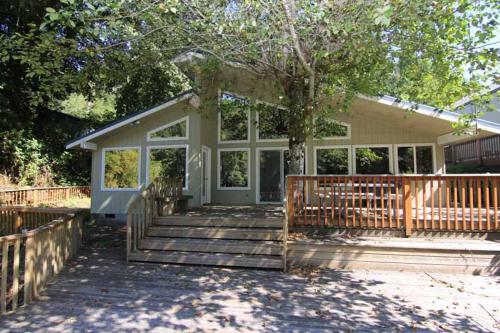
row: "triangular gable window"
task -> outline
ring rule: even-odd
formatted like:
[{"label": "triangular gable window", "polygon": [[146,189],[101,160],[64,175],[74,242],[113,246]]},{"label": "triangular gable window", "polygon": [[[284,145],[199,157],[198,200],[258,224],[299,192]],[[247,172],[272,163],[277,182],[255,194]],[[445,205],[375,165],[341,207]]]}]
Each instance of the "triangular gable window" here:
[{"label": "triangular gable window", "polygon": [[314,135],[315,139],[350,139],[351,129],[350,124],[334,120],[330,118],[320,117],[316,117],[315,122]]},{"label": "triangular gable window", "polygon": [[173,140],[183,140],[188,139],[189,133],[188,135],[189,129],[189,117],[185,117],[180,119],[173,122],[152,130],[148,132],[148,141]]}]

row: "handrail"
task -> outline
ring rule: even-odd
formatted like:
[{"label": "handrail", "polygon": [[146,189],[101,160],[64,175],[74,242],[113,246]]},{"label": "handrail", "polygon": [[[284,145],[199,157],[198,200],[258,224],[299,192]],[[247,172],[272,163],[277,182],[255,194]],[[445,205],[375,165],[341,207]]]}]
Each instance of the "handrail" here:
[{"label": "handrail", "polygon": [[127,260],[129,260],[130,254],[138,249],[139,243],[145,236],[148,227],[153,224],[153,218],[157,215],[159,202],[158,199],[171,196],[175,197],[179,196],[179,191],[182,191],[182,184],[179,179],[165,178],[157,178],[131,202],[127,210]]},{"label": "handrail", "polygon": [[[15,310],[21,305],[27,305],[39,296],[40,291],[50,279],[62,269],[66,261],[76,255],[81,243],[83,226],[83,216],[88,213],[88,209],[77,209],[72,213],[55,219],[30,231],[0,237],[1,263],[0,308],[0,314]],[[23,292],[23,299],[19,297]]]},{"label": "handrail", "polygon": [[415,231],[500,232],[500,174],[486,174],[478,175],[455,174],[451,175],[345,175],[287,175],[286,219],[287,227],[359,229],[371,229],[401,231],[408,237]]}]

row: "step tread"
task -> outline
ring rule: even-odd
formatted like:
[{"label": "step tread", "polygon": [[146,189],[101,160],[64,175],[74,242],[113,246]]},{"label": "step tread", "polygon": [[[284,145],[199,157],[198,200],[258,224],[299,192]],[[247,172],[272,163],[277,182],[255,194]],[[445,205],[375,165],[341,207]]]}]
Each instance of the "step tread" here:
[{"label": "step tread", "polygon": [[153,226],[148,228],[147,232],[147,236],[158,237],[189,238],[199,238],[203,239],[210,238],[222,239],[271,240],[279,240],[282,238],[283,234],[282,230],[253,228],[254,229],[236,228],[202,227],[175,227]]},{"label": "step tread", "polygon": [[272,256],[241,255],[237,254],[218,254],[198,253],[186,252],[164,251],[137,251],[129,254],[129,260],[134,261],[152,262],[181,264],[202,265],[227,266],[242,267],[252,267],[265,268],[282,269],[282,257]]},{"label": "step tread", "polygon": [[259,255],[281,255],[282,249],[282,243],[275,241],[243,240],[209,239],[175,238],[147,237],[139,242],[139,249],[150,250],[183,251],[190,252],[219,253],[256,254]]},{"label": "step tread", "polygon": [[269,229],[274,228],[278,229],[283,227],[284,220],[280,218],[281,219],[267,218],[269,219],[261,218],[255,218],[247,219],[249,218],[217,217],[212,216],[208,217],[174,216],[167,216],[165,217],[157,217],[153,220],[155,225],[164,226],[172,226],[213,227],[228,227],[251,228],[267,228]]}]

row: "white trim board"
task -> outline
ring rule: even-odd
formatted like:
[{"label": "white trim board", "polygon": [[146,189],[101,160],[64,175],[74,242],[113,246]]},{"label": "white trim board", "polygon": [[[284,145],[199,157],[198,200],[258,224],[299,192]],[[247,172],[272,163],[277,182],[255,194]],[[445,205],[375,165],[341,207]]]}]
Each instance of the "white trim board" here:
[{"label": "white trim board", "polygon": [[[251,148],[218,148],[217,151],[217,190],[250,190],[251,188]],[[247,187],[221,187],[221,170],[222,169],[221,162],[222,162],[221,157],[221,152],[225,151],[240,151],[247,152],[248,156],[247,161]]]},{"label": "white trim board", "polygon": [[433,174],[436,174],[437,170],[436,151],[436,144],[432,143],[409,143],[405,144],[393,144],[394,153],[393,151],[394,157],[394,170],[396,175],[400,175],[399,169],[398,158],[398,148],[403,147],[409,147],[413,148],[414,174],[418,174],[417,170],[416,147],[432,147],[433,169]]},{"label": "white trim board", "polygon": [[[142,185],[141,182],[141,167],[142,161],[141,146],[132,146],[130,147],[109,147],[103,148],[101,153],[100,188],[101,191],[126,192],[131,191],[139,191]],[[108,151],[116,151],[119,150],[138,150],[138,188],[105,188],[105,153]]]},{"label": "white trim board", "polygon": [[196,95],[192,92],[188,92],[176,98],[174,98],[145,112],[142,112],[132,117],[127,118],[112,125],[108,127],[106,127],[84,136],[66,145],[66,150],[80,145],[81,142],[85,142],[96,138],[114,130],[129,124],[131,124],[145,117],[150,115],[181,102],[189,99]]},{"label": "white trim board", "polygon": [[185,148],[186,150],[185,173],[185,185],[183,188],[184,191],[187,191],[189,188],[189,145],[187,144],[181,144],[177,145],[173,144],[175,145],[155,145],[147,146],[146,167],[146,184],[149,185],[150,153],[151,150],[156,149],[168,149]]},{"label": "white trim board", "polygon": [[[164,125],[153,129],[147,132],[147,141],[170,141],[187,140],[189,139],[189,135],[190,117],[186,116],[169,123],[168,123]],[[151,135],[156,132],[163,130],[176,125],[185,121],[186,123],[186,136],[182,137],[170,137],[162,138],[164,137],[156,138],[152,138]]]},{"label": "white trim board", "polygon": [[220,110],[220,102],[223,94],[231,95],[237,98],[247,100],[250,104],[251,100],[249,98],[227,91],[218,89],[218,97],[217,120],[217,140],[218,144],[222,144],[245,143],[251,143],[251,114],[250,109],[245,110],[247,117],[247,139],[243,140],[222,140],[221,136],[222,134],[222,121],[221,117],[222,113]]}]

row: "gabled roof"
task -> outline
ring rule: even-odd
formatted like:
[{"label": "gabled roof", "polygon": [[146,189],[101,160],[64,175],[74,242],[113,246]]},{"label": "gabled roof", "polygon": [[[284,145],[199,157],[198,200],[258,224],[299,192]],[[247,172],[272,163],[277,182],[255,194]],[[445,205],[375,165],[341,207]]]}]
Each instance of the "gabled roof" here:
[{"label": "gabled roof", "polygon": [[102,127],[92,131],[71,141],[66,144],[66,149],[74,148],[82,143],[96,138],[107,133],[116,129],[132,123],[154,113],[183,101],[187,100],[195,95],[193,90],[188,90],[178,95],[173,97],[166,101],[161,104],[149,109],[143,111],[137,112],[116,120]]}]

